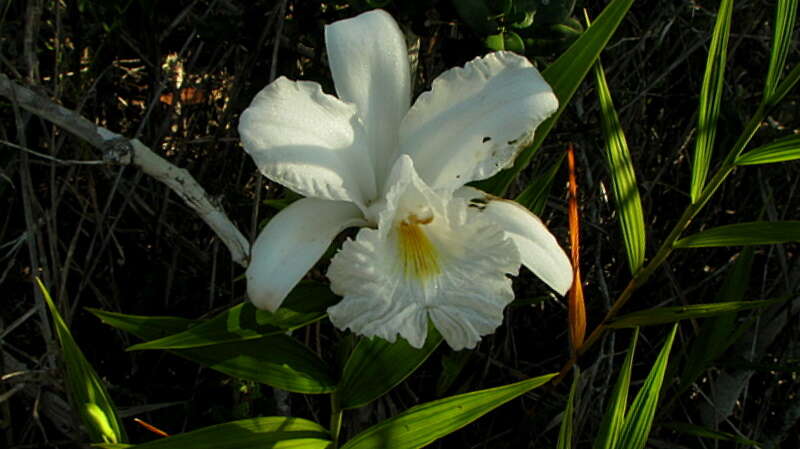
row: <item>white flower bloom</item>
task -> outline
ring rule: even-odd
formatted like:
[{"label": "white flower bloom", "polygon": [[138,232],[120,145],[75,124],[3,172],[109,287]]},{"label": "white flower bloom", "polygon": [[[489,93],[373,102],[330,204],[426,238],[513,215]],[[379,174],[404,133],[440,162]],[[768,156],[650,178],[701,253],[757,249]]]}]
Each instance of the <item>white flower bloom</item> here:
[{"label": "white flower bloom", "polygon": [[507,52],[492,53],[446,72],[410,107],[410,80],[407,50],[402,32],[390,15],[378,9],[325,27],[326,45],[338,98],[323,93],[319,84],[280,78],[262,90],[241,117],[239,129],[244,147],[265,176],[305,196],[276,215],[255,241],[247,274],[248,297],[258,307],[274,311],[345,227],[362,226],[355,240],[346,241],[327,270],[333,291],[344,298],[327,312],[335,326],[368,336],[378,336],[394,343],[398,334],[416,348],[424,345],[429,319],[453,349],[470,348],[501,325],[504,307],[514,298],[508,274],[515,275],[522,263],[563,296],[571,285],[572,271],[568,258],[540,220],[518,204],[494,198],[464,184],[488,178],[511,164],[521,148],[531,141],[535,127],[557,110],[557,98],[536,69],[523,57]]}]

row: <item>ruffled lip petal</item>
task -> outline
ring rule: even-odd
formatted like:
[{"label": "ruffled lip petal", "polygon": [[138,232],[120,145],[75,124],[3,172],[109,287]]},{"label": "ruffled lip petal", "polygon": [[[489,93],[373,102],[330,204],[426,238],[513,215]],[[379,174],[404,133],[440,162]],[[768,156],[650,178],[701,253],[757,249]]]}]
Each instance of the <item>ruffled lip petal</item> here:
[{"label": "ruffled lip petal", "polygon": [[355,104],[366,128],[368,145],[371,150],[371,159],[380,180],[384,178],[396,156],[398,131],[401,121],[409,109],[410,101],[410,80],[408,54],[404,36],[394,19],[383,10],[373,10],[351,18],[333,23],[325,27],[325,38],[331,70],[339,98]]},{"label": "ruffled lip petal", "polygon": [[433,188],[454,190],[471,181],[486,179],[512,163],[518,152],[532,140],[534,129],[557,110],[558,102],[550,87],[527,59],[509,52],[496,52],[469,62],[462,68],[455,68],[447,71],[434,80],[432,90],[420,95],[401,124],[400,133],[401,152],[412,157],[421,177]]},{"label": "ruffled lip petal", "polygon": [[317,83],[300,81],[295,82],[282,77],[263,88],[240,117],[239,132],[245,149],[253,158],[260,171],[268,178],[305,196],[330,200],[350,201],[364,208],[367,201],[376,195],[375,174],[369,159],[366,137],[354,105],[345,103],[332,96],[324,94]]},{"label": "ruffled lip petal", "polygon": [[360,210],[351,203],[307,198],[296,201],[277,214],[261,232],[252,248],[251,260],[246,272],[248,297],[256,307],[273,311],[277,309],[288,294],[318,260],[329,246],[336,235],[346,228],[365,224]]},{"label": "ruffled lip petal", "polygon": [[516,245],[524,265],[548,285],[561,295],[565,295],[572,285],[573,273],[570,260],[555,238],[549,231],[541,220],[522,206],[512,201],[499,199],[488,199],[483,209],[483,213],[502,228]]}]

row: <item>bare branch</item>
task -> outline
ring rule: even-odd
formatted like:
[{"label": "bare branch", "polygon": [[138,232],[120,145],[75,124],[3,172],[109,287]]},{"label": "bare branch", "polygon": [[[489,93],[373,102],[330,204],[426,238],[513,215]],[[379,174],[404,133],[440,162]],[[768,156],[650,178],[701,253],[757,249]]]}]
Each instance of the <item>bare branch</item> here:
[{"label": "bare branch", "polygon": [[56,104],[48,98],[12,81],[4,74],[0,74],[0,95],[8,98],[30,112],[55,124],[89,143],[102,151],[104,160],[109,163],[130,164],[137,166],[145,173],[164,183],[183,199],[212,229],[228,248],[234,261],[243,266],[248,265],[250,243],[230,220],[217,202],[211,198],[187,170],[175,166],[155,153],[137,139],[128,139],[95,124],[73,111]]}]

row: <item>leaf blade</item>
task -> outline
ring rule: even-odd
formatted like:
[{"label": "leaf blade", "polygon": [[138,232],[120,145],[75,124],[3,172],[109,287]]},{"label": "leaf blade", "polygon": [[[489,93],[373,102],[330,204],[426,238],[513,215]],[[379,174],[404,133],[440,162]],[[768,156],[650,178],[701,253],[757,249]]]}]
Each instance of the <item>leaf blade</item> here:
[{"label": "leaf blade", "polygon": [[773,222],[761,221],[755,221],[715,227],[683,238],[674,243],[674,248],[693,248],[776,244],[800,241],[800,221],[777,221]]},{"label": "leaf blade", "polygon": [[791,40],[796,20],[798,3],[797,0],[778,0],[775,11],[775,16],[773,30],[773,37],[767,76],[765,82],[764,93],[763,97],[767,104],[775,104],[775,92],[779,83],[791,45]]},{"label": "leaf blade", "polygon": [[598,435],[594,442],[593,449],[611,449],[615,447],[620,435],[620,432],[624,424],[627,406],[627,401],[633,364],[633,359],[639,333],[639,329],[635,328],[623,365],[611,396],[611,401],[601,423]]},{"label": "leaf blade", "polygon": [[776,163],[800,159],[800,136],[795,135],[791,135],[775,141],[747,152],[737,157],[735,164],[740,166],[761,164]]},{"label": "leaf blade", "polygon": [[635,312],[617,317],[607,325],[612,328],[625,328],[655,325],[677,322],[685,319],[704,318],[713,317],[725,314],[739,312],[768,306],[786,300],[784,297],[770,300],[746,301],[736,301],[690,305],[686,306],[662,307]]}]

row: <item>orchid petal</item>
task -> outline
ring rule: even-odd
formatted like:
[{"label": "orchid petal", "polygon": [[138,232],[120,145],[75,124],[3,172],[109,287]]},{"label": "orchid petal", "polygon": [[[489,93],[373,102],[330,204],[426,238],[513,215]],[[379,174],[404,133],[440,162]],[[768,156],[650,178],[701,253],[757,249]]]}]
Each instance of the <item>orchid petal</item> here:
[{"label": "orchid petal", "polygon": [[462,68],[455,68],[447,71],[433,81],[432,90],[421,95],[411,108],[401,125],[400,132],[401,152],[412,156],[420,175],[432,188],[454,190],[469,182],[488,178],[511,164],[520,150],[532,141],[534,128],[557,110],[558,102],[550,87],[527,59],[509,52],[495,52],[469,62]]},{"label": "orchid petal", "polygon": [[408,54],[404,36],[394,19],[385,11],[373,10],[349,19],[339,21],[325,27],[325,37],[331,71],[339,98],[355,104],[368,132],[367,140],[378,179],[384,178],[396,156],[398,128],[409,108],[410,100],[410,80]]},{"label": "orchid petal", "polygon": [[264,88],[254,99],[240,119],[239,130],[245,150],[249,153],[262,173],[268,178],[305,196],[324,199],[349,201],[363,207],[366,201],[374,196],[375,188],[374,170],[365,158],[367,152],[365,135],[354,105],[345,103],[332,96],[323,93],[318,83],[300,81],[296,82],[281,77]]},{"label": "orchid petal", "polygon": [[246,272],[248,297],[256,307],[273,311],[277,309],[288,294],[328,248],[335,236],[348,227],[365,224],[360,210],[352,203],[306,198],[297,201],[288,206],[271,219],[256,240],[251,252],[251,260]]},{"label": "orchid petal", "polygon": [[572,266],[569,259],[554,237],[539,218],[520,205],[512,201],[499,199],[490,199],[485,206],[482,214],[487,216],[504,230],[514,243],[519,251],[523,264],[548,285],[561,295],[566,294],[572,284],[573,276]]}]

